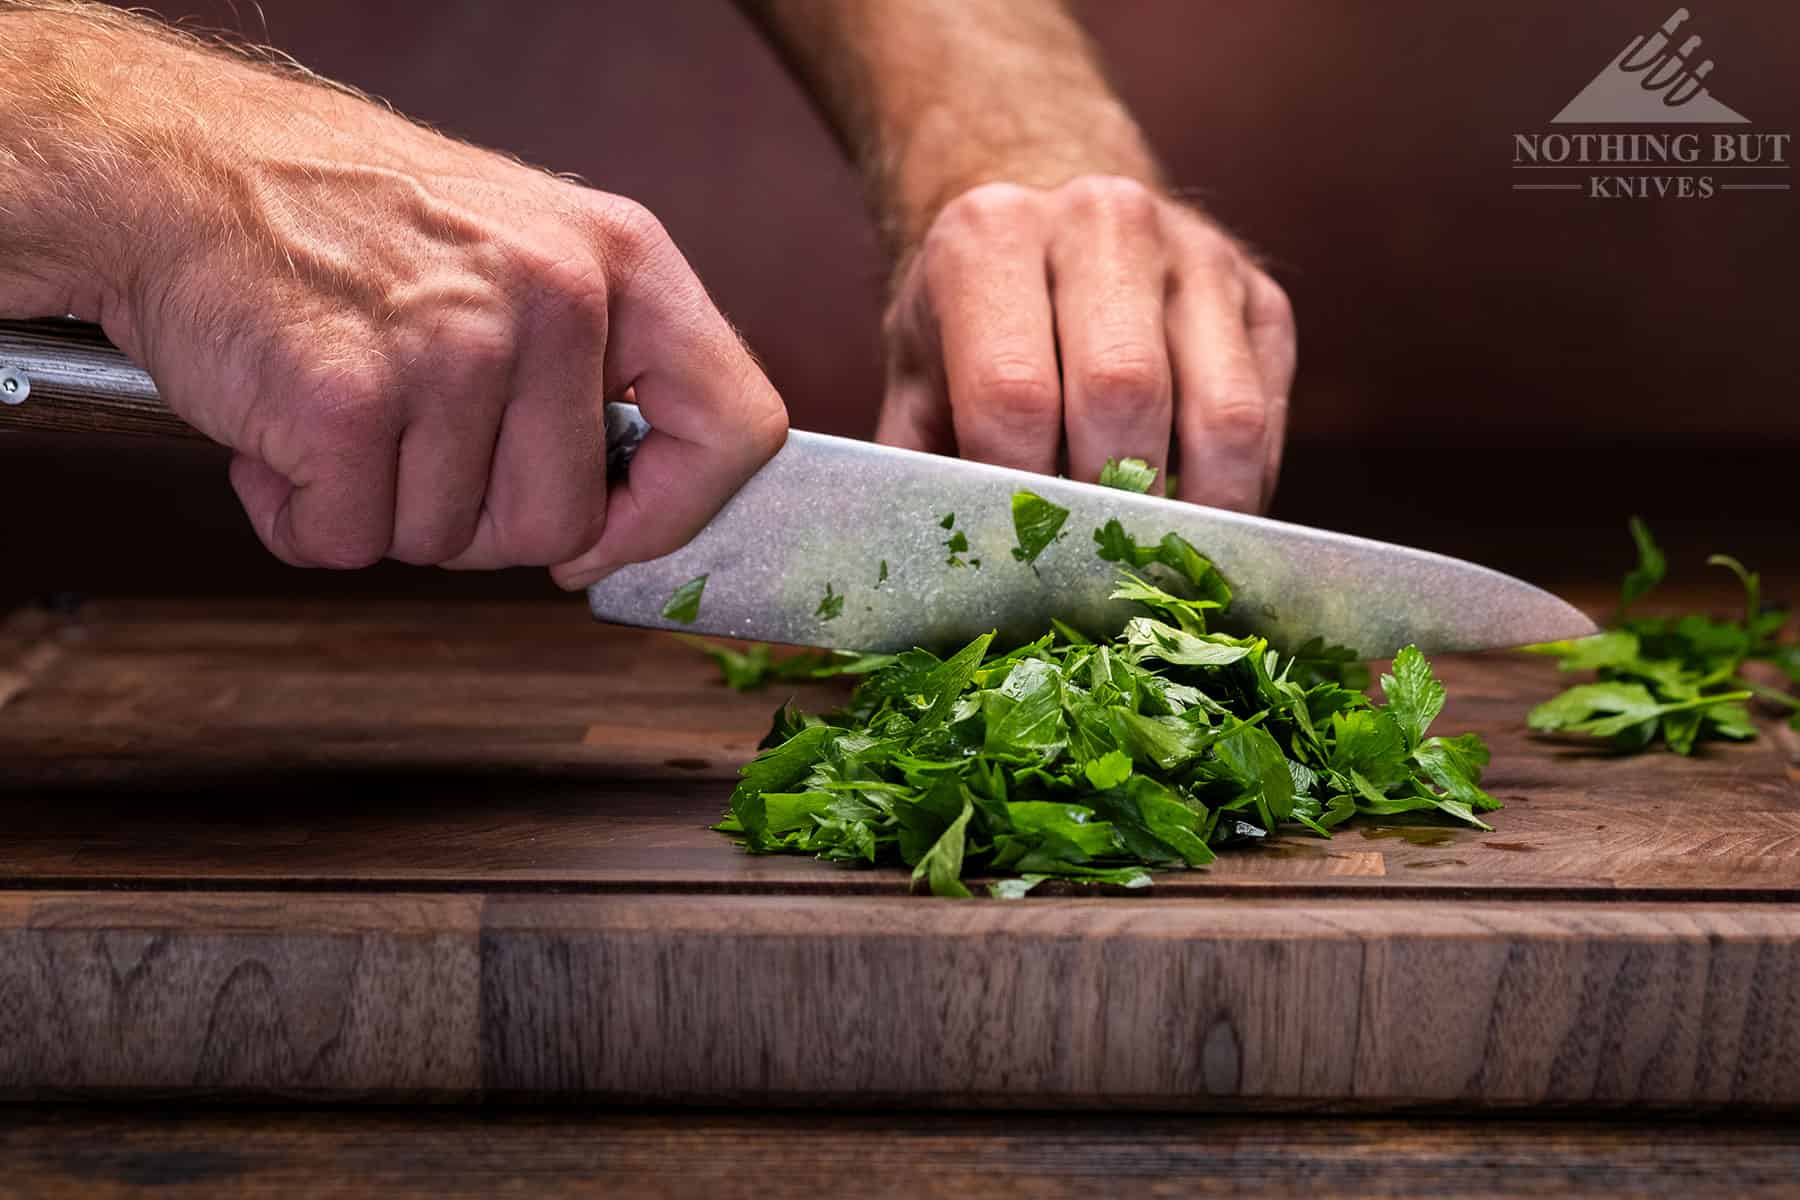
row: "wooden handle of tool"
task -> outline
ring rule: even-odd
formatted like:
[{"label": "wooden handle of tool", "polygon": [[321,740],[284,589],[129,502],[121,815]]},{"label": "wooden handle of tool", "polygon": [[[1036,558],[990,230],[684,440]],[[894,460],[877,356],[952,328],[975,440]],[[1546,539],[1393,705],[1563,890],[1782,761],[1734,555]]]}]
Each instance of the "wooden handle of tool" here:
[{"label": "wooden handle of tool", "polygon": [[164,405],[150,376],[110,343],[99,327],[75,321],[54,319],[34,321],[0,321],[0,431],[16,430],[143,435],[195,439],[204,437]]},{"label": "wooden handle of tool", "polygon": [[[206,440],[204,436],[162,403],[152,378],[116,348],[97,326],[67,319],[0,321],[0,433],[15,430],[142,435]],[[608,402],[603,409],[609,477],[621,478],[649,428],[634,404]]]}]

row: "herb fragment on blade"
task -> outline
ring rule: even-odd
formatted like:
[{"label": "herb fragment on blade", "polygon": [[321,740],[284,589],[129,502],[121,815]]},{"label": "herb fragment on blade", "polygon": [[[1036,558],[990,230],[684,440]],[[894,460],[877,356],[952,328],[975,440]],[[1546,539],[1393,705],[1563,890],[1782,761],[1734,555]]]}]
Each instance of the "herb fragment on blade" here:
[{"label": "herb fragment on blade", "polygon": [[1029,491],[1019,491],[1012,496],[1011,509],[1016,541],[1012,554],[1015,559],[1033,566],[1039,556],[1059,537],[1062,527],[1069,515],[1069,510],[1053,503]]},{"label": "herb fragment on blade", "polygon": [[827,581],[824,594],[815,611],[815,618],[822,622],[832,621],[842,614],[845,602],[844,594],[834,592],[832,584]]},{"label": "herb fragment on blade", "polygon": [[664,619],[691,625],[699,616],[702,596],[709,574],[703,574],[676,587],[660,613]]},{"label": "herb fragment on blade", "polygon": [[677,635],[683,641],[707,655],[719,669],[722,683],[736,691],[753,691],[777,682],[808,682],[843,676],[865,675],[893,661],[894,656],[886,654],[862,654],[846,651],[801,651],[777,658],[773,647],[766,643],[751,643],[743,650],[688,635]]},{"label": "herb fragment on blade", "polygon": [[1157,470],[1144,460],[1130,457],[1122,459],[1109,459],[1101,471],[1098,481],[1100,485],[1137,493],[1148,493],[1155,484]]},{"label": "herb fragment on blade", "polygon": [[1746,702],[1757,700],[1787,714],[1794,729],[1800,729],[1800,700],[1790,692],[1746,676],[1747,664],[1763,664],[1800,684],[1800,645],[1780,639],[1789,613],[1763,607],[1760,577],[1730,555],[1712,555],[1706,563],[1733,572],[1745,594],[1743,617],[1725,621],[1695,612],[1676,617],[1629,617],[1630,607],[1649,596],[1667,575],[1667,558],[1642,520],[1634,516],[1629,527],[1638,562],[1624,577],[1612,628],[1586,638],[1527,647],[1527,651],[1556,658],[1564,672],[1593,671],[1594,681],[1572,687],[1530,710],[1526,723],[1537,732],[1577,734],[1610,741],[1616,749],[1636,753],[1659,743],[1678,754],[1690,755],[1702,742],[1754,740],[1758,731]]}]

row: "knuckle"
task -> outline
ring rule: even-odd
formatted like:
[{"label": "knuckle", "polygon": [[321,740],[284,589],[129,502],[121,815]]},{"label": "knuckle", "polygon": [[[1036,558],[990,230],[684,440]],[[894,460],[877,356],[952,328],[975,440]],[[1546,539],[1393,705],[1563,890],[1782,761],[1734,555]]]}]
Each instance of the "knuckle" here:
[{"label": "knuckle", "polygon": [[425,350],[408,356],[405,363],[407,373],[435,381],[461,377],[483,386],[486,375],[510,365],[517,341],[516,323],[511,314],[466,307],[441,316],[434,329],[423,335]]},{"label": "knuckle", "polygon": [[1250,302],[1252,324],[1274,326],[1293,333],[1297,324],[1292,301],[1285,289],[1267,276],[1259,273],[1251,288]]},{"label": "knuckle", "polygon": [[942,208],[932,228],[953,235],[983,235],[997,228],[1012,228],[1035,217],[1042,203],[1041,192],[1023,185],[1003,182],[995,182],[976,186],[956,196]]},{"label": "knuckle", "polygon": [[474,537],[474,527],[472,523],[466,528],[448,526],[424,531],[409,536],[403,541],[398,541],[389,551],[389,557],[416,566],[436,566],[458,558],[472,545]]},{"label": "knuckle", "polygon": [[1244,254],[1234,240],[1209,222],[1201,222],[1187,241],[1188,256],[1200,271],[1213,276],[1228,279],[1237,290],[1236,299],[1241,305],[1244,299],[1245,283],[1243,277]]},{"label": "knuckle", "polygon": [[372,527],[331,530],[298,527],[293,531],[296,545],[308,560],[321,567],[342,570],[359,570],[373,565],[381,560],[388,548],[380,531]]},{"label": "knuckle", "polygon": [[1169,368],[1165,359],[1136,348],[1106,354],[1079,372],[1076,384],[1085,397],[1098,401],[1110,409],[1150,414],[1167,406],[1171,387]]},{"label": "knuckle", "polygon": [[991,361],[971,381],[973,398],[984,411],[1009,426],[1025,426],[1056,418],[1060,408],[1060,389],[1056,379],[1033,364],[997,359]]},{"label": "knuckle", "polygon": [[573,323],[604,343],[608,331],[611,297],[606,272],[590,246],[584,243],[554,251],[534,251],[523,256],[516,266],[516,287],[524,297],[521,321],[530,333],[547,324]]},{"label": "knuckle", "polygon": [[384,367],[363,367],[350,374],[317,384],[307,405],[307,423],[316,438],[328,450],[363,446],[386,434],[394,426],[398,378]]},{"label": "knuckle", "polygon": [[746,441],[757,462],[765,462],[776,454],[785,444],[789,430],[789,417],[786,407],[778,399],[769,404],[761,406],[748,423]]},{"label": "knuckle", "polygon": [[663,223],[643,204],[625,197],[606,196],[599,203],[598,219],[604,243],[630,258],[649,257],[671,244],[671,239]]},{"label": "knuckle", "polygon": [[1161,200],[1152,189],[1137,180],[1119,176],[1089,175],[1072,180],[1060,189],[1064,201],[1073,211],[1119,224],[1137,227],[1148,227],[1157,221]]},{"label": "knuckle", "polygon": [[1236,444],[1255,443],[1263,438],[1269,426],[1268,406],[1260,400],[1238,399],[1222,404],[1208,413],[1206,424],[1208,433],[1214,438]]},{"label": "knuckle", "polygon": [[508,561],[523,566],[548,566],[573,559],[590,547],[597,536],[591,529],[589,521],[576,513],[556,514],[536,513],[514,522],[504,530],[502,541]]}]

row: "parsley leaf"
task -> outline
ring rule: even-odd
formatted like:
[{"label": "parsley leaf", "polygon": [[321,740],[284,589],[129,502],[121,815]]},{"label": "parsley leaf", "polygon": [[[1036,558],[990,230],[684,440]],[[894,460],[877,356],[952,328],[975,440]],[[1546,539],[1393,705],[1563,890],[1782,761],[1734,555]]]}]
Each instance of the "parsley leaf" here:
[{"label": "parsley leaf", "polygon": [[1103,486],[1139,493],[1148,493],[1155,482],[1157,471],[1144,460],[1130,457],[1122,459],[1109,459],[1101,471],[1098,482]]},{"label": "parsley leaf", "polygon": [[825,587],[825,591],[815,611],[815,617],[822,622],[833,620],[842,614],[845,602],[844,594],[834,593],[832,584],[828,581]]},{"label": "parsley leaf", "polygon": [[663,608],[661,614],[664,619],[691,625],[699,616],[702,596],[709,574],[702,574],[676,588]]},{"label": "parsley leaf", "polygon": [[1230,586],[1210,561],[1179,535],[1170,532],[1152,547],[1141,546],[1115,517],[1093,533],[1098,555],[1104,561],[1116,562],[1141,569],[1157,563],[1191,586],[1199,598],[1213,602],[1222,607],[1229,605],[1232,597]]},{"label": "parsley leaf", "polygon": [[1047,547],[1056,540],[1070,511],[1028,491],[1014,492],[1011,503],[1013,521],[1017,543],[1012,552],[1014,558],[1032,565]]},{"label": "parsley leaf", "polygon": [[1430,666],[1416,647],[1410,646],[1401,650],[1393,661],[1393,675],[1382,675],[1381,684],[1389,704],[1389,708],[1404,735],[1409,750],[1417,747],[1430,725],[1442,711],[1446,698],[1445,689],[1433,676]]},{"label": "parsley leaf", "polygon": [[[1794,710],[1795,728],[1800,728],[1800,699],[1744,676],[1746,663],[1800,663],[1800,647],[1778,640],[1788,613],[1763,609],[1759,576],[1730,555],[1712,555],[1707,562],[1736,574],[1746,596],[1742,620],[1725,622],[1696,612],[1676,617],[1625,617],[1626,609],[1648,596],[1666,574],[1666,558],[1642,520],[1634,517],[1629,525],[1639,562],[1624,578],[1614,628],[1586,638],[1525,648],[1558,659],[1563,671],[1594,671],[1596,682],[1577,685],[1530,710],[1526,724],[1536,732],[1581,734],[1609,740],[1620,750],[1640,751],[1660,741],[1676,753],[1688,755],[1704,740],[1750,740],[1758,733],[1744,702],[1753,697]],[[1799,682],[1800,672],[1788,671]]]}]

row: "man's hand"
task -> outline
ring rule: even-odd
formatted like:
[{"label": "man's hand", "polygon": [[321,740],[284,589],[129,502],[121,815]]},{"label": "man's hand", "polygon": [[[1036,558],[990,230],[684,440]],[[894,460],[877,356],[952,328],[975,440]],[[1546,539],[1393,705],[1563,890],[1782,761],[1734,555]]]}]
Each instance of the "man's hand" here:
[{"label": "man's hand", "polygon": [[[202,431],[237,451],[231,479],[260,538],[281,559],[300,566],[361,567],[384,557],[455,568],[549,565],[563,587],[582,587],[618,565],[667,553],[687,541],[780,445],[787,429],[783,404],[655,219],[640,207],[439,136],[352,95],[173,40],[126,19],[0,8],[0,29],[14,45],[35,43],[36,94],[0,96],[0,157],[44,151],[64,185],[63,218],[34,231],[36,266],[0,265],[0,316],[96,316],[119,346],[150,371],[168,404]],[[602,403],[631,393],[654,427],[623,480],[606,480]],[[45,170],[27,175],[39,196]]]},{"label": "man's hand", "polygon": [[1093,481],[1109,457],[1136,456],[1178,474],[1181,498],[1249,511],[1267,507],[1279,462],[1295,356],[1294,325],[1286,297],[1233,238],[1195,210],[1170,200],[1145,138],[1102,76],[1083,34],[1060,0],[914,0],[890,5],[847,0],[740,0],[813,92],[864,175],[899,272],[886,326],[888,378],[878,435],[885,441]]},{"label": "man's hand", "polygon": [[1287,297],[1235,241],[1203,216],[1128,178],[1087,175],[1051,190],[999,183],[972,188],[942,208],[902,273],[884,326],[889,373],[877,437],[891,444],[1094,481],[1108,458],[1133,456],[1178,473],[1180,499],[1246,511],[1266,509],[1278,471],[1295,357],[1295,328]]}]

